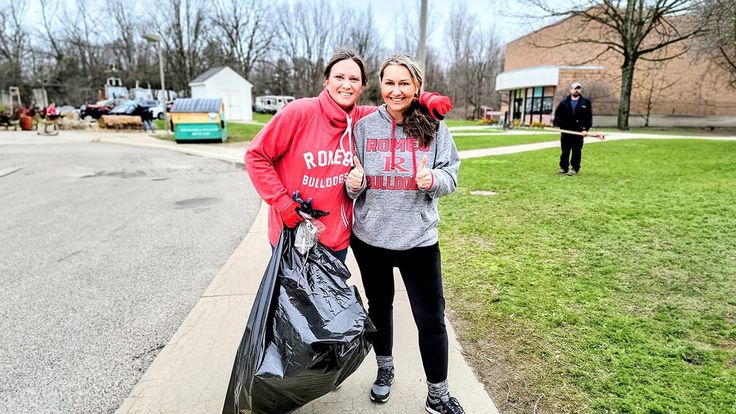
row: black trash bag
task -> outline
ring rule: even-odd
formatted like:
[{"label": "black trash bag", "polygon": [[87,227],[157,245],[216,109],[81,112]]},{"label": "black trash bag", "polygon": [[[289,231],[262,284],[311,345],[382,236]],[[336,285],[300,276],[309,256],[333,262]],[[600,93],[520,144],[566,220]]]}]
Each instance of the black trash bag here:
[{"label": "black trash bag", "polygon": [[328,248],[318,243],[303,256],[294,247],[295,230],[284,229],[267,268],[255,299],[235,361],[222,413],[238,413],[271,414],[288,413],[331,391],[357,369],[372,348],[365,334],[375,331],[356,288],[345,284],[350,275],[347,268]]}]

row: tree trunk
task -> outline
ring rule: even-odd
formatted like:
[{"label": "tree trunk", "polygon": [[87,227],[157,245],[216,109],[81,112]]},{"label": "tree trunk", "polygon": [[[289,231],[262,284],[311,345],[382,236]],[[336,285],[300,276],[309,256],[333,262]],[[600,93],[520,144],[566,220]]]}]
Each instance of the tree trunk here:
[{"label": "tree trunk", "polygon": [[653,106],[653,93],[655,84],[654,80],[652,80],[648,94],[646,108],[645,125],[643,126],[648,127],[649,127],[649,122],[651,114],[651,110]]},{"label": "tree trunk", "polygon": [[636,58],[625,57],[622,66],[622,77],[620,97],[617,124],[617,128],[623,130],[629,130],[630,103]]}]

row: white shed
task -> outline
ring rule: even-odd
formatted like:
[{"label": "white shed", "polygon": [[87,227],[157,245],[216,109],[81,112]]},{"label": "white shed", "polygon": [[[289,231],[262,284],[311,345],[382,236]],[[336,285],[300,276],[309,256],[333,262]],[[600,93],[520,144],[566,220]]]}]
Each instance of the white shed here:
[{"label": "white shed", "polygon": [[192,98],[222,98],[225,109],[225,118],[229,121],[252,121],[252,100],[251,96],[252,84],[232,69],[228,67],[218,67],[210,69],[197,77],[189,83],[192,93]]}]

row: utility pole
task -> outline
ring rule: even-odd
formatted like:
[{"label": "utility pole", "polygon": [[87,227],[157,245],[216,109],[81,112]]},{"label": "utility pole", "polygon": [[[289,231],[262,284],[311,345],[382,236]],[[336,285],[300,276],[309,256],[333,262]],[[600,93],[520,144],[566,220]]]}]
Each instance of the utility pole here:
[{"label": "utility pole", "polygon": [[165,86],[164,67],[162,47],[162,43],[160,37],[147,33],[143,33],[142,37],[149,42],[156,44],[158,52],[159,63],[160,77],[163,100],[163,106],[162,111],[164,118],[164,130],[167,136],[169,133],[169,122],[167,114],[167,102],[168,94]]},{"label": "utility pole", "polygon": [[426,48],[427,18],[428,0],[421,0],[420,22],[419,43],[417,57],[420,67],[424,72],[426,77],[426,54],[427,56]]}]

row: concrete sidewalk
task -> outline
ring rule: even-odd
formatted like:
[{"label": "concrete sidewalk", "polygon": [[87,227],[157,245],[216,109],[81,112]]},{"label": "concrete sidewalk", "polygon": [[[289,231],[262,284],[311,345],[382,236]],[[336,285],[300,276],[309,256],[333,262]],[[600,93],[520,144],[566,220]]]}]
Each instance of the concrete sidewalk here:
[{"label": "concrete sidewalk", "polygon": [[[250,231],[192,310],[173,337],[147,370],[116,413],[217,413],[221,411],[234,358],[262,275],[270,256],[267,239],[267,207],[263,204]],[[382,405],[371,403],[367,393],[375,377],[375,360],[372,352],[363,364],[339,389],[311,403],[296,412],[303,414],[358,413],[388,413],[417,414],[425,412],[423,406],[426,390],[417,342],[417,335],[402,280],[397,276],[397,293],[395,303],[395,357],[397,374],[390,401]],[[467,413],[490,414],[499,412],[465,360],[452,328],[448,323],[450,342],[449,382],[451,391],[462,403]],[[204,145],[185,145],[159,140],[140,134],[102,134],[98,141],[129,145],[138,145],[173,150],[242,164],[244,148]],[[558,140],[548,142],[466,151],[459,153],[463,159],[558,147]],[[606,140],[645,138],[672,139],[668,136],[641,136],[634,134],[610,134]],[[347,263],[353,275],[351,282],[362,288],[354,259],[350,253]],[[587,138],[585,142],[602,142]],[[731,137],[713,139],[736,139]]]}]

